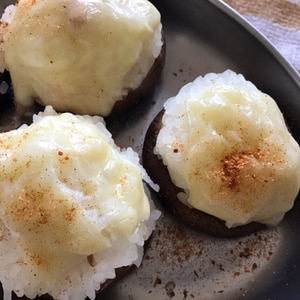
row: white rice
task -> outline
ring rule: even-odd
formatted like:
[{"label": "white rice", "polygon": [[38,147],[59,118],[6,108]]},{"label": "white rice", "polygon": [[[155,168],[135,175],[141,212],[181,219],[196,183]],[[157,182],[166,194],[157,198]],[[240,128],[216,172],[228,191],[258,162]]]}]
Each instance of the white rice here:
[{"label": "white rice", "polygon": [[[18,297],[25,295],[30,298],[49,293],[54,299],[63,300],[82,300],[89,296],[90,300],[95,298],[95,293],[107,279],[111,279],[115,277],[115,269],[124,266],[129,266],[133,264],[139,267],[142,259],[144,242],[148,239],[155,227],[155,221],[160,217],[160,212],[151,207],[151,211],[150,218],[139,225],[139,226],[129,239],[120,236],[115,239],[110,247],[97,253],[92,253],[97,265],[91,266],[88,262],[87,257],[83,255],[71,254],[69,255],[77,255],[78,259],[76,265],[69,266],[68,270],[61,270],[61,273],[55,278],[50,278],[46,281],[41,281],[32,271],[32,265],[24,263],[26,255],[26,250],[18,242],[19,238],[19,234],[12,232],[7,228],[0,217],[0,280],[2,284],[4,292],[4,296],[3,300],[11,300],[11,292],[14,291]],[[100,117],[78,116],[79,118],[84,119],[97,125],[100,129],[105,131],[113,147],[117,147],[113,142],[110,133],[106,130],[104,120]],[[139,165],[139,159],[137,155],[131,148],[122,150],[122,154],[127,157],[134,163]],[[52,107],[47,107],[44,112],[34,116],[34,122],[39,122],[43,116],[56,114]],[[147,173],[140,167],[144,175]],[[149,181],[146,175],[145,180]]]},{"label": "white rice", "polygon": [[165,110],[162,121],[162,126],[156,141],[155,153],[159,154],[167,167],[173,183],[185,191],[177,196],[180,201],[195,208],[225,221],[228,228],[253,222],[257,222],[272,226],[278,224],[282,219],[287,211],[292,207],[299,190],[300,182],[300,147],[288,130],[281,112],[274,99],[260,91],[240,74],[228,70],[219,74],[211,73],[197,79],[183,87],[176,96],[166,101]]},{"label": "white rice", "polygon": [[7,30],[7,24],[11,23],[16,11],[16,6],[14,5],[9,5],[5,10],[0,20],[0,72],[2,72],[5,70],[4,51],[4,37]]},{"label": "white rice", "polygon": [[[111,28],[117,27],[119,37],[124,37],[123,42],[112,37],[103,44],[103,39],[107,31],[103,29],[101,13],[96,22],[94,16],[103,10],[103,17],[110,6],[118,11],[118,5],[112,1],[111,5],[105,1],[66,1],[67,17],[63,15],[57,16],[49,3],[48,6],[41,1],[36,3],[36,7],[41,10],[40,16],[49,8],[49,21],[42,18],[38,20],[30,1],[24,0],[18,4],[7,7],[2,17],[2,21],[5,26],[0,27],[0,71],[9,70],[13,81],[15,101],[26,107],[33,105],[33,98],[39,98],[42,104],[53,106],[58,111],[68,111],[81,114],[100,115],[104,116],[109,115],[116,102],[128,95],[128,91],[139,88],[155,62],[161,51],[163,43],[162,38],[162,27],[159,13],[155,9],[155,22],[145,14],[145,20],[131,25],[129,21],[123,20],[124,24],[123,29],[118,27],[113,10],[111,17],[112,21],[107,22]],[[56,18],[60,18],[60,22],[81,22],[86,23],[87,31],[79,37],[77,31],[60,34],[56,40],[48,29],[43,30],[42,34],[33,32],[29,29],[24,31],[17,30],[25,21],[27,28],[39,26],[39,22],[43,25],[53,22],[57,22]],[[119,8],[128,6],[132,11],[132,16],[128,19],[133,22],[143,19],[141,12],[139,15],[139,1],[130,1],[126,3],[119,3]],[[63,53],[67,53],[69,49],[73,49],[72,56],[57,54],[54,42],[66,48]],[[28,36],[36,36],[30,43],[21,42]],[[86,84],[81,78],[85,77],[90,78],[91,76],[95,79]],[[99,30],[96,39],[94,31],[91,27],[93,23]],[[130,26],[137,28],[144,27],[146,28],[131,32]],[[88,101],[82,104],[82,97],[87,97]],[[56,0],[56,5],[60,6],[60,0]],[[73,45],[73,38],[79,42]],[[86,48],[91,42],[93,47]],[[136,43],[136,47],[132,47],[131,43]],[[75,35],[69,40],[68,35]],[[119,33],[120,29],[124,30],[123,34]],[[50,59],[51,68],[47,65]],[[28,17],[28,22],[22,19]],[[54,43],[48,43],[50,38]],[[118,49],[118,43],[123,45]],[[83,95],[81,90],[87,90]],[[94,49],[101,49],[100,53]],[[6,29],[11,25],[11,30]],[[20,57],[21,61],[14,58]],[[91,23],[85,22],[91,19]],[[22,32],[19,37],[18,32]],[[21,86],[17,82],[22,82]]]}]

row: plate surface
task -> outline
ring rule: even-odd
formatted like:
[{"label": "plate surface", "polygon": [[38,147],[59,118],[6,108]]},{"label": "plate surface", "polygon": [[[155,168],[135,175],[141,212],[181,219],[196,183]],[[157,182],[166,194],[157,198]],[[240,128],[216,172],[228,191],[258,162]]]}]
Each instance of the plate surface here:
[{"label": "plate surface", "polygon": [[[227,240],[214,238],[188,230],[179,224],[161,208],[155,194],[152,195],[163,213],[145,255],[142,266],[134,271],[105,292],[99,299],[129,300],[152,299],[164,300],[201,299],[297,299],[300,292],[299,282],[300,278],[300,231],[299,200],[278,227],[244,238]],[[121,120],[110,120],[107,124],[119,146],[132,146],[140,155],[144,137],[148,126],[167,98],[174,96],[183,85],[198,76],[211,72],[221,72],[229,68],[243,74],[263,91],[269,93],[278,103],[295,138],[300,142],[300,80],[298,75],[268,42],[238,15],[227,6],[218,0],[211,1],[191,0],[159,0],[153,1],[162,14],[162,21],[167,44],[167,55],[166,64],[159,83],[151,96],[143,101]],[[5,5],[11,2],[1,0],[0,12]],[[4,131],[7,124],[1,119],[0,126]],[[12,122],[11,126],[17,125]]]}]

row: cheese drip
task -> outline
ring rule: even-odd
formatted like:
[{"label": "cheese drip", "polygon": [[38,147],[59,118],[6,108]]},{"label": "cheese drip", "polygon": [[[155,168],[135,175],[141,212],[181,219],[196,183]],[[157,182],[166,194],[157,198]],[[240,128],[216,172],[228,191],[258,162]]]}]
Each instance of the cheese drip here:
[{"label": "cheese drip", "polygon": [[109,114],[116,101],[121,100],[131,91],[139,87],[158,56],[162,45],[160,15],[154,6],[146,0],[35,0],[20,0],[14,9],[9,7],[3,17],[3,45],[0,45],[3,49],[5,66],[10,72],[13,83],[16,103],[25,107],[32,106],[34,98],[43,104],[53,106],[56,110],[91,115],[97,114],[105,116]]},{"label": "cheese drip", "polygon": [[275,226],[292,206],[299,190],[300,180],[300,153],[299,146],[288,131],[281,113],[274,100],[269,96],[261,92],[252,84],[230,70],[221,74],[208,74],[183,87],[179,94],[166,102],[162,128],[158,136],[155,150],[167,166],[171,177],[175,185],[184,189],[185,194],[179,194],[179,198],[188,205],[226,221],[227,227],[242,225],[254,221]]},{"label": "cheese drip", "polygon": [[[41,117],[33,124],[0,135],[0,155],[1,159],[0,186],[1,194],[0,203],[1,209],[0,218],[2,231],[6,227],[10,235],[16,239],[16,243],[24,252],[23,263],[31,266],[41,281],[55,280],[60,272],[86,260],[88,256],[110,248],[111,244],[123,239],[130,239],[139,228],[141,224],[149,218],[150,212],[149,202],[144,190],[142,180],[142,172],[137,156],[130,148],[121,152],[114,144],[110,135],[98,118],[85,120],[85,118],[66,113],[59,115]],[[96,119],[97,125],[93,123]]]}]

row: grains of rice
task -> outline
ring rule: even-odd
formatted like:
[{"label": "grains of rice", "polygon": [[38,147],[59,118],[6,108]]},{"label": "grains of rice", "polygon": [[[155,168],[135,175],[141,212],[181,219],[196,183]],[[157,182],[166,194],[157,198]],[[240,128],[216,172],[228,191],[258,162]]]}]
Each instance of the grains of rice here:
[{"label": "grains of rice", "polygon": [[[116,237],[111,243],[110,247],[106,249],[92,254],[96,264],[92,266],[85,255],[71,254],[67,255],[78,255],[78,260],[76,260],[76,264],[63,269],[59,275],[43,280],[33,273],[34,267],[28,263],[24,263],[27,250],[18,241],[21,234],[10,230],[4,223],[0,215],[0,280],[2,284],[4,292],[4,296],[3,300],[11,300],[11,292],[13,291],[19,296],[25,295],[30,298],[47,293],[51,295],[54,299],[63,300],[81,300],[87,297],[91,299],[95,299],[95,293],[107,279],[111,279],[115,277],[115,269],[124,266],[134,265],[139,266],[142,260],[144,243],[149,237],[155,227],[155,222],[160,217],[160,212],[151,207],[150,219],[142,222],[132,235],[127,239],[121,235]],[[97,125],[100,130],[105,130],[108,138],[111,139],[112,146],[118,148],[113,142],[109,132],[105,128],[105,123],[101,117],[77,116],[80,118]],[[137,154],[131,148],[122,150],[121,154],[135,164],[139,165],[139,159]],[[39,122],[44,116],[56,114],[52,107],[47,107],[44,112],[34,116],[34,122]],[[144,175],[144,179],[148,181],[145,171],[141,171]],[[28,125],[22,125],[23,128]]]},{"label": "grains of rice", "polygon": [[11,23],[12,20],[16,11],[16,6],[14,5],[9,5],[5,10],[0,20],[0,72],[3,72],[5,68],[4,55],[4,46],[3,39],[4,41],[4,36],[7,30],[7,24]]}]

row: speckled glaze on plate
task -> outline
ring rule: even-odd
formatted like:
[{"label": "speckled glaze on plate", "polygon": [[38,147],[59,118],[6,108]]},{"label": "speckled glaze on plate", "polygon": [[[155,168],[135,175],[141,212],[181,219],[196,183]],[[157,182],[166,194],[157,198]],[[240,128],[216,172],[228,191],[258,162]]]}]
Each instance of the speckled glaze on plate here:
[{"label": "speckled glaze on plate", "polygon": [[[299,199],[280,225],[274,228],[240,239],[219,239],[191,231],[179,224],[161,208],[158,200],[153,192],[153,198],[163,213],[146,251],[142,266],[132,272],[100,295],[97,299],[132,300],[142,300],[222,299],[226,300],[243,299],[298,299],[300,292],[299,282],[300,278],[300,216],[298,212],[300,208]],[[300,142],[300,81],[298,73],[284,60],[270,43],[237,14],[222,2],[215,0],[206,1],[196,0],[155,0],[154,3],[161,12],[167,46],[166,64],[158,85],[151,95],[134,108],[129,114],[117,119],[112,118],[107,120],[107,124],[118,144],[122,146],[132,146],[140,155],[145,133],[152,119],[161,109],[165,100],[177,93],[181,86],[198,76],[211,72],[220,72],[229,69],[242,73],[262,90],[270,94],[277,102],[295,138]],[[9,113],[0,113],[0,130],[6,130],[16,126],[23,121],[15,118],[13,110]],[[1,0],[0,11],[11,1]]]}]

